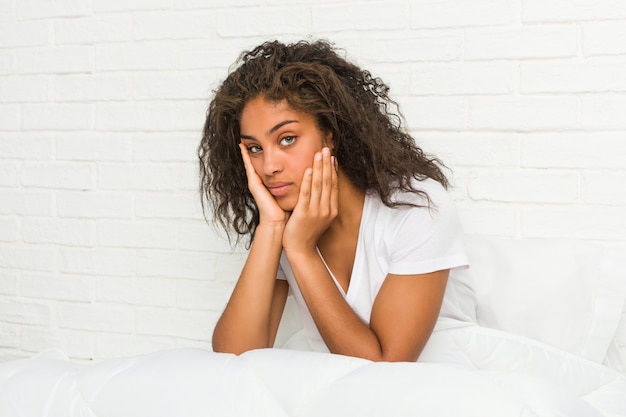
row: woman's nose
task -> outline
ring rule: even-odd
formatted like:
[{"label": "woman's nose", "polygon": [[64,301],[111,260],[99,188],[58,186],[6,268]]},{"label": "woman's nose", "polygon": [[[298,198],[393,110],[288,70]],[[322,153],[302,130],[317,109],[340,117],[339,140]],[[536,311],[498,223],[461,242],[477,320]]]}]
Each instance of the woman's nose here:
[{"label": "woman's nose", "polygon": [[282,159],[278,152],[271,150],[264,150],[263,169],[265,175],[270,176],[280,173],[283,169]]}]

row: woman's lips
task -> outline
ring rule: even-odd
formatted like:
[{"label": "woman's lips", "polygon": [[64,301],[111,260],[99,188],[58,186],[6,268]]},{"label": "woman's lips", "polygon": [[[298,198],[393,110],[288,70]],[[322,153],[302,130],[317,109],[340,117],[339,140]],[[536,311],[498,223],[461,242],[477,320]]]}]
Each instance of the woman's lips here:
[{"label": "woman's lips", "polygon": [[279,197],[284,195],[289,191],[293,184],[289,183],[281,183],[279,184],[271,184],[267,186],[267,187],[271,194],[275,196],[275,197]]}]

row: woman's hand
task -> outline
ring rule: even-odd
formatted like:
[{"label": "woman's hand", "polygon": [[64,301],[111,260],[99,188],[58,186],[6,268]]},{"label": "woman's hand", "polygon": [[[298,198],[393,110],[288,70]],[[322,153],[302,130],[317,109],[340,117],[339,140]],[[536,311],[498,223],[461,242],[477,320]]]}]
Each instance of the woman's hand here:
[{"label": "woman's hand", "polygon": [[248,187],[254,199],[259,210],[259,225],[264,224],[275,224],[284,225],[287,221],[289,217],[289,213],[285,212],[278,204],[275,199],[267,189],[262,180],[256,172],[250,159],[249,152],[245,145],[241,143],[239,145],[243,160],[248,182]]},{"label": "woman's hand", "polygon": [[338,211],[338,189],[336,160],[330,153],[329,148],[323,148],[321,152],[315,154],[313,166],[305,171],[300,187],[300,191],[297,203],[287,223],[283,237],[283,247],[287,250],[314,250],[321,235],[325,232],[337,215]]}]

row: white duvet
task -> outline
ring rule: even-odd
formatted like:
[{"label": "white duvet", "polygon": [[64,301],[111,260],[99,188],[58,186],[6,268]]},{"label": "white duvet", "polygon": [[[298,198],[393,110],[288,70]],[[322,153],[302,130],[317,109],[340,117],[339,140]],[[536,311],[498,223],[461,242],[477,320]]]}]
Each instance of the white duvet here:
[{"label": "white duvet", "polygon": [[[180,349],[89,364],[77,364],[50,354],[0,365],[0,416],[5,417],[48,416],[52,417],[267,416],[344,416],[557,417],[626,416],[626,376],[609,368],[527,339],[476,326],[468,326],[439,332],[434,335],[428,349],[418,363],[379,363],[331,354],[280,349],[262,349],[237,356],[194,349]],[[439,344],[446,344],[445,357],[437,354]]]},{"label": "white duvet", "polygon": [[[583,242],[514,240],[470,237],[467,242],[472,267],[450,278],[447,310],[453,313],[440,322],[417,363],[374,363],[366,360],[323,353],[283,349],[262,349],[236,356],[197,349],[180,349],[86,364],[73,363],[61,354],[46,353],[27,359],[0,364],[0,417],[109,417],[282,416],[505,417],[626,417],[626,258],[625,253]],[[297,331],[281,341],[297,341]]]}]

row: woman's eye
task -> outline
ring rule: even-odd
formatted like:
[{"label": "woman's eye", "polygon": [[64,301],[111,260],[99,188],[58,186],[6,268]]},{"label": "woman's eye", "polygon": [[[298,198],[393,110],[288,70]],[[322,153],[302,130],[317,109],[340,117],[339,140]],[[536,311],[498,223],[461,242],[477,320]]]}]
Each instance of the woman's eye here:
[{"label": "woman's eye", "polygon": [[252,154],[254,154],[260,152],[261,152],[262,148],[261,147],[256,145],[253,145],[248,147],[248,151]]},{"label": "woman's eye", "polygon": [[290,145],[294,143],[296,139],[296,137],[294,136],[289,136],[282,138],[280,142],[282,146],[283,145]]}]

